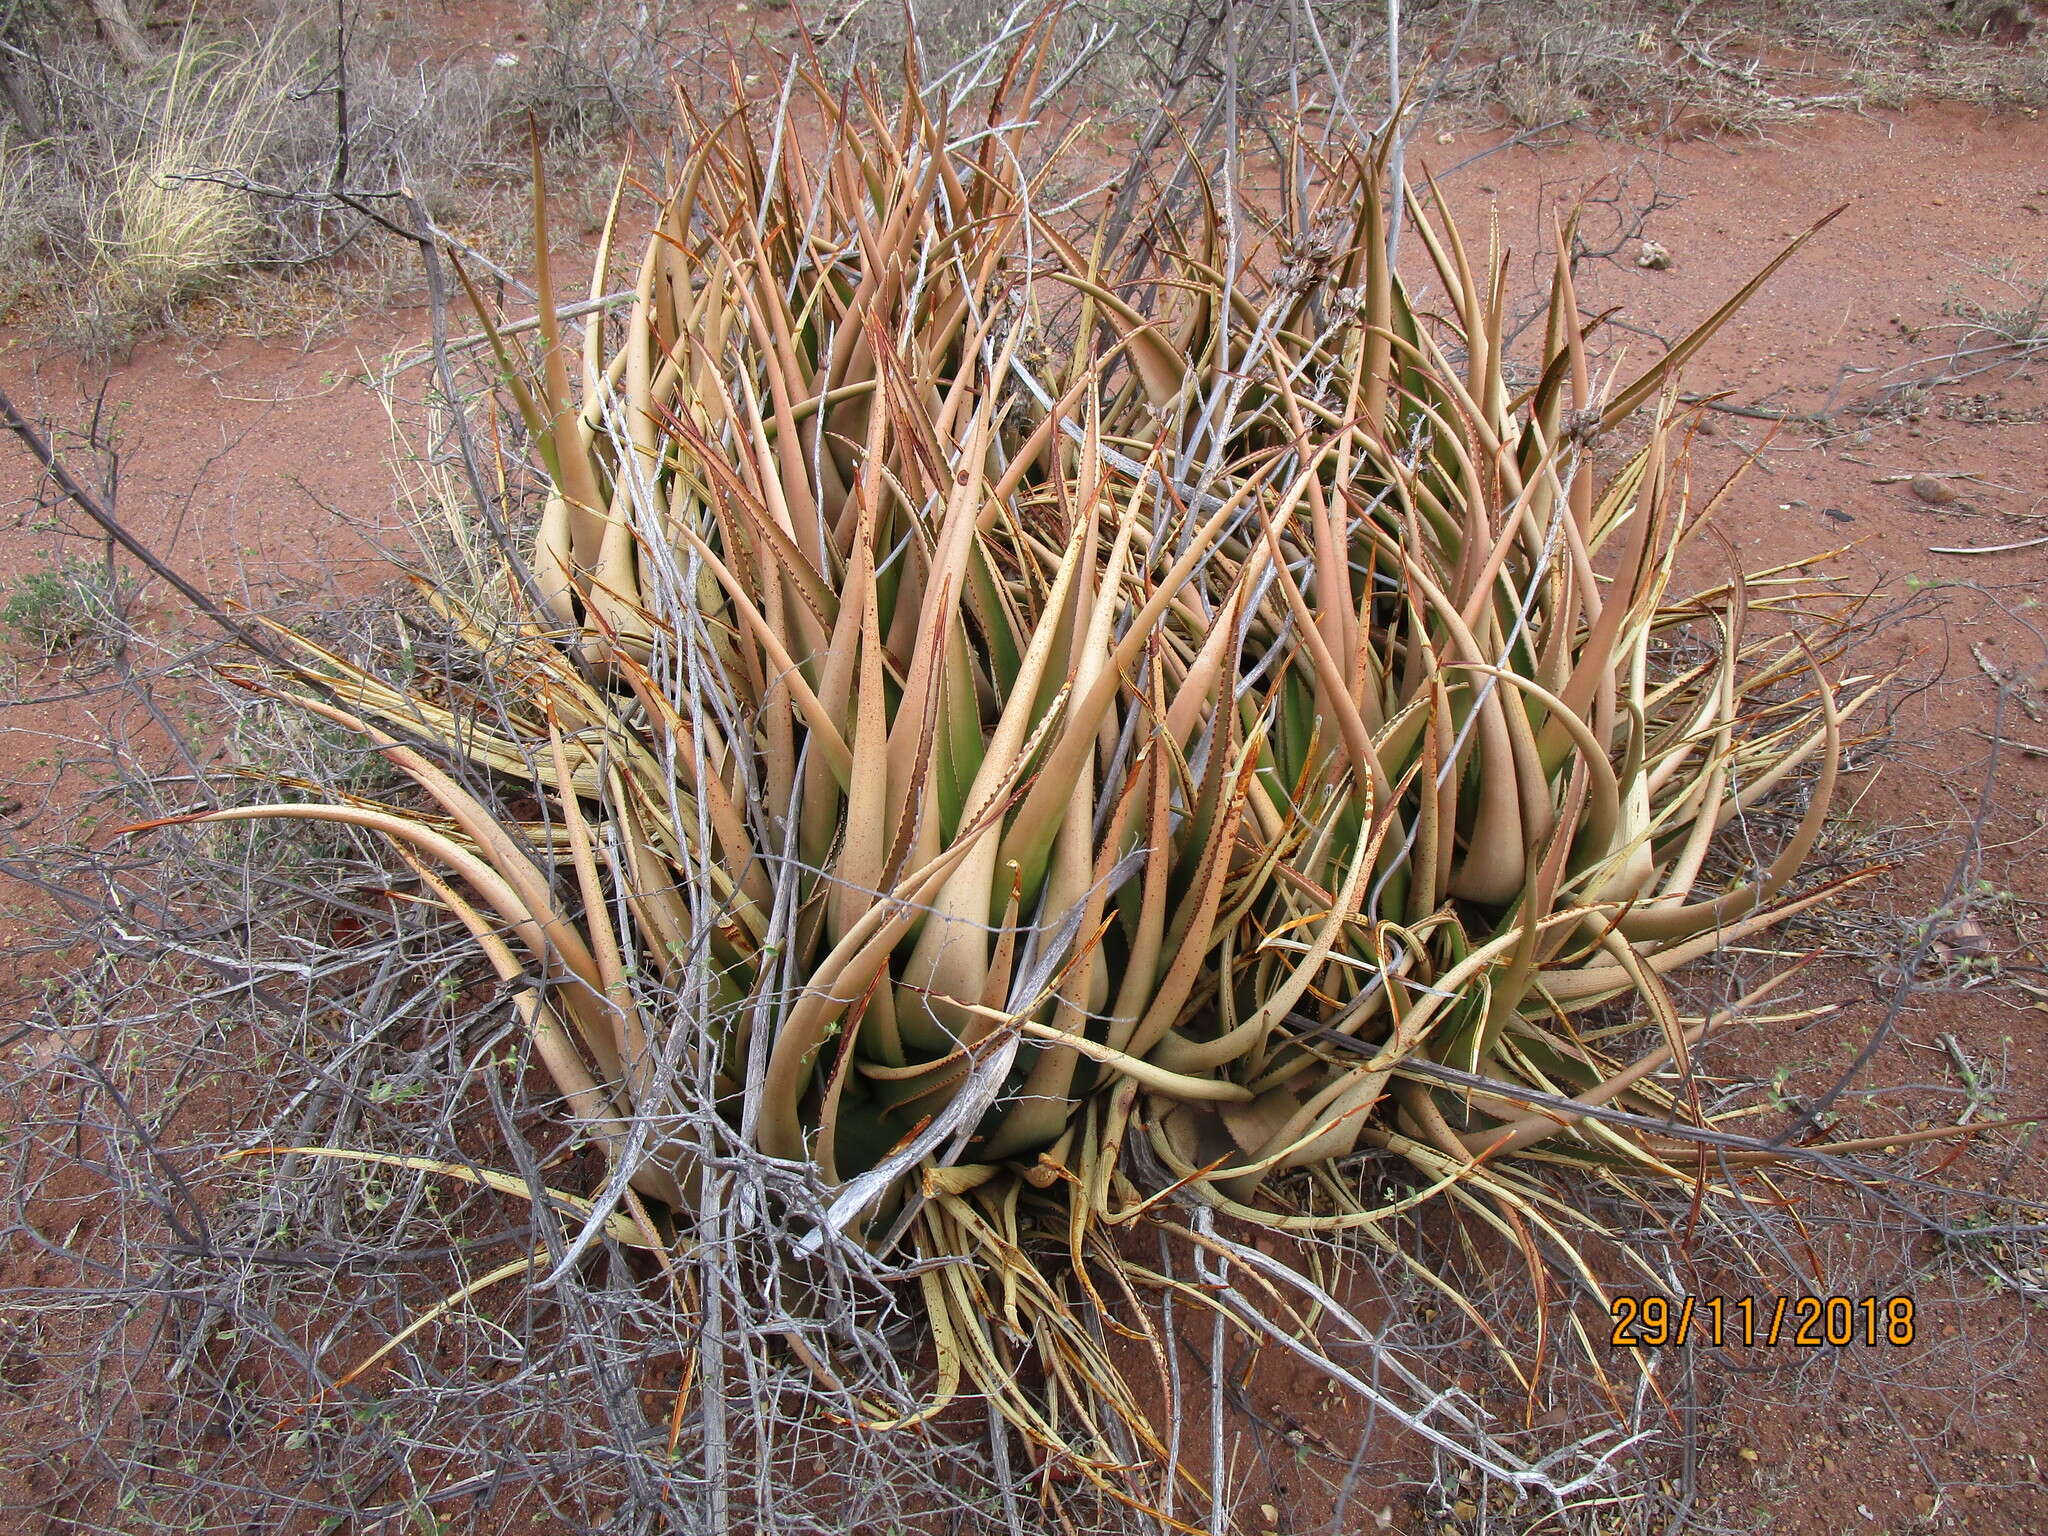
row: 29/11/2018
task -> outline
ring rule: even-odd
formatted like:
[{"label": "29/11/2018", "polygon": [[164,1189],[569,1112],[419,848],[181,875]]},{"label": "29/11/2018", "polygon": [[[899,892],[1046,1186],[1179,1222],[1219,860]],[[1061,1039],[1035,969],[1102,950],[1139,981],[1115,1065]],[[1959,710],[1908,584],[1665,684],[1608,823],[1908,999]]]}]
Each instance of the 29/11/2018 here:
[{"label": "29/11/2018", "polygon": [[1912,1297],[1826,1296],[1724,1299],[1684,1296],[1679,1298],[1619,1296],[1609,1302],[1613,1325],[1610,1343],[1617,1348],[1681,1347],[1690,1342],[1714,1346],[1791,1344],[1796,1347],[1907,1346],[1915,1339],[1915,1305]]}]

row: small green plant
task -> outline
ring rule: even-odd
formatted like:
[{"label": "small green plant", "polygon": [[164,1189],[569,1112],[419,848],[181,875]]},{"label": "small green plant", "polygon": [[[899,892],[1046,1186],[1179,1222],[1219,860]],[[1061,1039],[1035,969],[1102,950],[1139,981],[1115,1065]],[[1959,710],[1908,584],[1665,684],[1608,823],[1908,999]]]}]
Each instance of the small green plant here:
[{"label": "small green plant", "polygon": [[74,556],[65,556],[0,587],[6,598],[0,606],[0,624],[14,644],[35,650],[46,660],[112,634],[119,622],[125,586],[103,565]]}]

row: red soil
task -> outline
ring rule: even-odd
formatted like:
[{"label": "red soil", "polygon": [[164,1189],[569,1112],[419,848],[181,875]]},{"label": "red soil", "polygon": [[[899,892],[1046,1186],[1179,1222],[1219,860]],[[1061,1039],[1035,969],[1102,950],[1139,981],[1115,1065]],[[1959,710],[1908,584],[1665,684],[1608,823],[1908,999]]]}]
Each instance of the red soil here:
[{"label": "red soil", "polygon": [[[2035,596],[2048,572],[2048,545],[1980,556],[1935,551],[2039,539],[2048,502],[2048,383],[2010,364],[1930,393],[1918,419],[1852,416],[1846,408],[1951,344],[1943,307],[1952,286],[1989,299],[1992,286],[1971,267],[2017,257],[2048,279],[2048,123],[1934,105],[1867,117],[1834,116],[1777,131],[1770,142],[1699,142],[1647,149],[1583,137],[1557,149],[1506,147],[1451,174],[1445,193],[1465,220],[1496,207],[1522,282],[1537,280],[1554,210],[1604,188],[1625,164],[1682,201],[1653,215],[1641,233],[1671,251],[1668,271],[1637,267],[1635,242],[1581,276],[1585,305],[1674,340],[1798,232],[1839,204],[1847,206],[1687,371],[1689,390],[1727,390],[1729,405],[1832,414],[1830,426],[1715,413],[1695,451],[1696,485],[1712,485],[1747,456],[1756,462],[1720,523],[1750,569],[1851,542],[1838,567],[1848,585],[1905,597],[1916,583],[1940,588],[1874,641],[1861,666],[1903,663],[1917,686],[1897,709],[1893,754],[1851,776],[1846,798],[1862,826],[1900,829],[1920,851],[1882,880],[1844,898],[1875,916],[1924,917],[1947,898],[1992,754],[1996,671],[2041,681],[2040,699],[2011,687],[1973,877],[2004,893],[1973,908],[1994,953],[2023,978],[2039,979],[2048,888],[2048,751],[2048,722],[2048,647]],[[1746,1380],[1708,1408],[1697,1512],[1709,1526],[1729,1530],[2020,1533],[2046,1530],[2048,1367],[2031,1304],[1950,1280],[1927,1290],[1911,1364],[1834,1351]],[[195,581],[258,606],[282,590],[352,593],[385,578],[367,536],[395,532],[388,421],[356,377],[394,344],[419,334],[419,315],[396,312],[311,351],[245,341],[201,352],[154,342],[103,377],[122,429],[121,512],[138,534]],[[1871,1082],[1955,1084],[1937,1036],[1946,1032],[1973,1060],[2006,1063],[1995,1116],[2048,1111],[2048,1050],[2038,998],[2005,984],[1914,994],[1868,1068]],[[89,697],[63,706],[0,707],[0,800],[30,842],[77,801],[63,765],[137,722]],[[1888,997],[1863,959],[1819,966],[1806,998],[1848,1005],[1804,1034],[1768,1045],[1793,1068],[1788,1092],[1825,1088],[1883,1015]],[[19,403],[62,422],[77,421],[103,376],[18,340],[0,356],[0,376]],[[10,441],[0,451],[16,510],[0,522],[0,569],[19,570],[52,540],[27,512],[35,487],[25,456]],[[2018,1136],[2001,1132],[1975,1143],[1939,1177],[1980,1185],[2013,1158]],[[1851,1120],[1885,1134],[1925,1108],[1844,1101]],[[2006,1180],[2011,1196],[2048,1195],[2037,1156],[2023,1156]],[[1493,141],[1463,137],[1417,146],[1442,170]],[[167,630],[186,622],[167,593],[151,587],[141,612]],[[1940,475],[1957,499],[1930,505],[1897,476]],[[1436,1529],[1442,1510],[1397,1509],[1397,1529]],[[1659,349],[1650,337],[1615,330],[1638,362]],[[61,667],[24,678],[37,691],[65,692]],[[39,908],[24,895],[15,921],[33,937]],[[1914,1163],[1925,1174],[1949,1154],[1932,1148]],[[1607,232],[1589,212],[1585,233],[1601,245]]]}]

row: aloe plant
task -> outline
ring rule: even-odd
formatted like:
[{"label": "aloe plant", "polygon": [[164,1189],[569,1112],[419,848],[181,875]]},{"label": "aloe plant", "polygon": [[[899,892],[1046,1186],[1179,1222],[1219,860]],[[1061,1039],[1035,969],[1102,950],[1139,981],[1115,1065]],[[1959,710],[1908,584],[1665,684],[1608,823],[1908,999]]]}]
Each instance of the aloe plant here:
[{"label": "aloe plant", "polygon": [[[923,1419],[971,1385],[1037,1445],[1123,1498],[1163,1444],[1103,1342],[1097,1274],[1134,1291],[1173,1286],[1114,1237],[1191,1203],[1287,1233],[1367,1228],[1434,1196],[1570,1253],[1571,1208],[1521,1165],[1560,1160],[1690,1182],[1688,1053],[1733,1010],[1685,1018],[1664,977],[1827,896],[1792,885],[1828,814],[1848,723],[1877,687],[1777,615],[1807,610],[1824,588],[1804,562],[1675,596],[1675,560],[1733,494],[1693,497],[1672,375],[1800,241],[1641,376],[1596,380],[1562,230],[1540,344],[1524,378],[1508,357],[1505,253],[1475,263],[1434,193],[1412,222],[1442,304],[1429,310],[1389,265],[1381,149],[1331,156],[1298,141],[1310,201],[1272,238],[1199,179],[1189,215],[1161,205],[1113,249],[1047,192],[1060,168],[1019,121],[1047,66],[1040,35],[965,123],[912,85],[896,105],[800,71],[774,119],[688,117],[689,153],[647,239],[623,322],[561,335],[538,175],[539,355],[490,336],[550,485],[532,544],[490,600],[436,599],[480,682],[399,683],[302,640],[299,676],[264,682],[375,743],[424,799],[239,806],[200,819],[323,818],[378,830],[509,983],[563,1104],[616,1170],[584,1229],[683,1254],[724,1146],[673,1129],[709,1099],[731,1144],[816,1171],[823,1211],[789,1236],[959,1262],[920,1271],[937,1379]],[[1796,829],[1765,865],[1714,884],[1730,823],[1810,766],[1815,784]],[[1313,1203],[1285,1176],[1364,1152],[1407,1160],[1419,1181],[1392,1209],[1366,1208],[1326,1177]],[[1662,1037],[1649,1054],[1618,1061],[1574,1024],[1588,1007],[1634,998]],[[1602,1107],[1654,1113],[1667,1133],[1608,1124]]]}]

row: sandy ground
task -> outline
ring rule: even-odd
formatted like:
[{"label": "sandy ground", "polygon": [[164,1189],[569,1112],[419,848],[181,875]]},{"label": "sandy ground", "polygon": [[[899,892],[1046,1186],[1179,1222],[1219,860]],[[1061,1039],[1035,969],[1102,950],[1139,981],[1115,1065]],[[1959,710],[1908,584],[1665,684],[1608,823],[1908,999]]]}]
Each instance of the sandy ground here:
[{"label": "sandy ground", "polygon": [[[2048,642],[2037,595],[2048,572],[2048,546],[1971,554],[2048,534],[2048,388],[2039,373],[2004,364],[1865,416],[1851,409],[1903,380],[1934,372],[1956,343],[1956,293],[1992,302],[1997,286],[1978,269],[2017,259],[2037,281],[2048,273],[2048,122],[1927,106],[1783,127],[1768,140],[1640,146],[1585,137],[1544,149],[1463,134],[1419,146],[1471,230],[1495,209],[1520,280],[1535,282],[1554,208],[1619,192],[1624,209],[1640,207],[1653,185],[1666,201],[1637,233],[1669,250],[1667,269],[1639,266],[1640,238],[1584,269],[1583,302],[1614,313],[1608,344],[1643,359],[1707,312],[1792,236],[1838,205],[1846,208],[1688,370],[1686,387],[1743,410],[1813,415],[1783,422],[1730,410],[1710,413],[1694,456],[1700,486],[1753,461],[1721,524],[1746,567],[1765,566],[1840,545],[1843,582],[1901,607],[1858,662],[1906,669],[1887,750],[1852,775],[1853,822],[1907,857],[1894,871],[1850,896],[1862,933],[1902,933],[1916,917],[1974,921],[2012,978],[2040,981],[2048,893]],[[390,424],[361,375],[423,326],[418,312],[396,310],[312,349],[250,341],[206,349],[156,342],[104,373],[7,337],[0,377],[22,405],[68,429],[83,420],[100,390],[118,430],[120,514],[195,582],[258,607],[327,590],[339,601],[389,578],[372,546],[397,537]],[[1705,1400],[1701,1460],[1689,1469],[1703,1530],[2027,1533],[2047,1529],[2048,1359],[2032,1305],[1957,1275],[1922,1244],[1898,1273],[1934,1275],[1922,1305],[1923,1344],[1900,1356],[1840,1349],[1742,1363]],[[2002,1116],[2048,1110],[2048,1035],[2039,996],[2004,981],[1909,995],[1868,1065],[1870,1082],[1932,1085],[1919,1097],[1857,1101],[1852,1117],[1879,1130],[1955,1110],[1956,1076],[1940,1035],[1986,1069]],[[11,837],[33,844],[90,797],[75,765],[115,738],[148,741],[148,720],[100,684],[16,651],[18,698],[0,697],[0,797]],[[1764,1047],[1789,1066],[1788,1092],[1821,1092],[1865,1044],[1893,999],[1864,953],[1820,963],[1807,996],[1845,1005],[1817,1027]],[[0,570],[53,546],[27,459],[0,443]],[[2047,1195],[2038,1158],[2006,1132],[1977,1142],[1941,1176],[1965,1185],[2004,1175],[2011,1195]],[[32,945],[47,912],[31,889],[0,893],[0,919]],[[185,623],[173,597],[153,584],[139,595],[141,623],[170,631]],[[1612,238],[1612,209],[1593,202],[1584,227],[1595,246]],[[1398,1508],[1398,1528],[1436,1530],[1444,1511]],[[47,972],[61,956],[16,959],[16,983]]]}]

